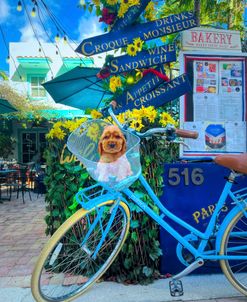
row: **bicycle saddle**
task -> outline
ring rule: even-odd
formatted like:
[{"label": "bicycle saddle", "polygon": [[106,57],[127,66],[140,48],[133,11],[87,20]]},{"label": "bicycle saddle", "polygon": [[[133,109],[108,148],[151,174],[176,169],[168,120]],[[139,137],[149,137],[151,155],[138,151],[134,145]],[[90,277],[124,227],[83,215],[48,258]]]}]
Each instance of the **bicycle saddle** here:
[{"label": "bicycle saddle", "polygon": [[239,173],[247,174],[247,153],[242,153],[244,154],[236,155],[219,155],[214,159],[215,163],[233,170]]}]

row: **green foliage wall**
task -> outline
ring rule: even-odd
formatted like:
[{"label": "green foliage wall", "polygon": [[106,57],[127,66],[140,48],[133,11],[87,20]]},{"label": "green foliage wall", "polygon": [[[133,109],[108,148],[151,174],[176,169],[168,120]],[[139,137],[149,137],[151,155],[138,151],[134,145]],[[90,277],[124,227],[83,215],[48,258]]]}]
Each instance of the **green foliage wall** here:
[{"label": "green foliage wall", "polygon": [[[87,172],[65,146],[67,136],[69,131],[62,136],[60,132],[60,139],[49,139],[45,156],[47,164],[47,175],[45,179],[45,183],[47,187],[46,202],[47,215],[45,219],[47,224],[47,234],[53,234],[58,227],[71,215],[78,209],[72,207],[74,195],[78,192],[80,187],[85,187],[96,183],[89,177]],[[138,283],[145,283],[150,282],[159,275],[159,259],[161,252],[159,241],[159,228],[150,218],[143,214],[140,208],[130,201],[129,205],[132,211],[132,218],[129,235],[118,257],[107,272],[104,277],[120,281]],[[176,155],[176,149],[172,150],[160,137],[156,137],[151,140],[144,141],[141,145],[143,173],[159,197],[162,193],[163,189],[163,178],[162,180],[164,158],[168,159]],[[157,212],[159,212],[138,181],[130,187],[147,203],[147,204]]]}]

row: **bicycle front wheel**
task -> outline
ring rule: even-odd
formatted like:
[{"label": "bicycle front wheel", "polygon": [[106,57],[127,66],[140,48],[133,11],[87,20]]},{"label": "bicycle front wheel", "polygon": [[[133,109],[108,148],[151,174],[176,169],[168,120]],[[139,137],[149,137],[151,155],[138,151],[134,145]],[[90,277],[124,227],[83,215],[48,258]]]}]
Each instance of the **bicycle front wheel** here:
[{"label": "bicycle front wheel", "polygon": [[[241,210],[236,214],[227,227],[222,239],[220,253],[221,255],[242,256],[246,257],[246,259],[240,260],[220,260],[220,264],[223,272],[232,285],[239,291],[243,294],[247,296],[247,218]],[[247,206],[244,210],[247,211]]]},{"label": "bicycle front wheel", "polygon": [[[42,251],[33,272],[31,283],[32,291],[34,298],[39,302],[66,301],[70,301],[82,294],[99,279],[115,259],[121,248],[127,236],[130,222],[130,214],[128,206],[123,201],[117,204],[114,200],[109,200],[88,211],[83,209],[78,211],[62,224],[49,240]],[[113,221],[111,219],[113,211],[115,214]],[[103,235],[107,227],[107,235]],[[95,252],[98,247],[98,252]]]}]

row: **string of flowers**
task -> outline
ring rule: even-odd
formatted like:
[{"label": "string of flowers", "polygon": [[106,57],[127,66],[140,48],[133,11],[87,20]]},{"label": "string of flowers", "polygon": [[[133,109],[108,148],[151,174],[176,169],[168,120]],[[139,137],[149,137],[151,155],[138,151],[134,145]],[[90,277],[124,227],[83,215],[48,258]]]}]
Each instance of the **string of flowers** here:
[{"label": "string of flowers", "polygon": [[[139,132],[142,132],[154,127],[164,127],[170,124],[176,127],[178,126],[178,122],[167,112],[161,112],[152,106],[147,107],[143,107],[139,109],[134,109],[131,111],[129,110],[116,116],[120,123],[124,124],[128,124],[130,128],[134,129]],[[54,139],[63,140],[67,134],[73,131],[79,127],[83,123],[88,119],[84,117],[79,119],[63,121],[59,121],[53,124],[53,126],[47,135],[46,134],[47,139]],[[91,115],[92,119],[97,119],[102,118],[102,114],[95,109],[91,111]],[[114,123],[112,119],[109,117],[105,119],[108,122]]]}]

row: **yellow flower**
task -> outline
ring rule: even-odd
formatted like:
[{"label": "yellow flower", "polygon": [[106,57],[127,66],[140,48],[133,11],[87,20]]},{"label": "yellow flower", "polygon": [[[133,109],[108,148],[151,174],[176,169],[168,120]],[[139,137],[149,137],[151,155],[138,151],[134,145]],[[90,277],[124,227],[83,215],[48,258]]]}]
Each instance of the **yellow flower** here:
[{"label": "yellow flower", "polygon": [[157,116],[157,111],[153,109],[152,109],[148,111],[146,115],[150,123],[154,123],[155,120]]},{"label": "yellow flower", "polygon": [[66,134],[60,127],[54,127],[54,128],[50,130],[50,132],[45,136],[48,138],[52,139],[56,138],[60,140],[64,139],[64,138]]},{"label": "yellow flower", "polygon": [[110,90],[114,93],[116,92],[117,88],[123,87],[122,86],[121,78],[117,76],[112,76],[114,77],[111,77],[109,85]]},{"label": "yellow flower", "polygon": [[167,36],[164,36],[159,39],[164,43],[167,41]]},{"label": "yellow flower", "polygon": [[95,4],[93,5],[100,6],[100,0],[93,0],[91,1]]},{"label": "yellow flower", "polygon": [[135,5],[139,5],[140,4],[140,0],[122,0],[130,7]]},{"label": "yellow flower", "polygon": [[144,16],[147,20],[151,20],[149,21],[155,20],[156,13],[155,4],[151,1],[150,1],[145,10]]},{"label": "yellow flower", "polygon": [[131,56],[136,56],[138,50],[136,46],[133,44],[129,44],[127,47],[127,54]]},{"label": "yellow flower", "polygon": [[118,2],[118,0],[106,0],[106,2],[108,5],[113,6],[117,4]]},{"label": "yellow flower", "polygon": [[143,41],[139,38],[135,38],[133,41],[134,46],[136,47],[138,51],[141,51],[144,43],[144,41]]},{"label": "yellow flower", "polygon": [[161,112],[160,120],[160,124],[164,127],[168,125],[169,124],[176,125],[177,122],[175,121],[169,113],[163,112],[162,114]]},{"label": "yellow flower", "polygon": [[98,124],[95,123],[95,124],[90,125],[88,129],[87,130],[87,136],[91,138],[91,140],[95,141],[95,143],[98,139],[99,135],[99,129],[100,131]]},{"label": "yellow flower", "polygon": [[123,2],[122,2],[118,11],[118,16],[119,18],[123,18],[125,14],[128,10],[129,6],[127,5]]},{"label": "yellow flower", "polygon": [[130,123],[130,127],[134,129],[139,132],[144,126],[142,123],[142,120],[140,119],[136,120],[134,120]]},{"label": "yellow flower", "polygon": [[92,118],[94,119],[98,119],[102,117],[102,114],[101,113],[94,109],[93,109],[90,114],[91,114]]}]

